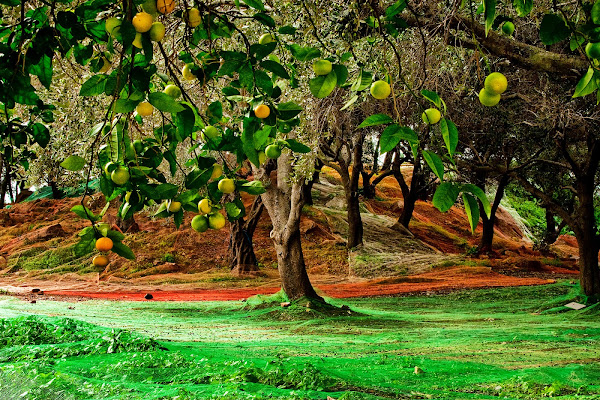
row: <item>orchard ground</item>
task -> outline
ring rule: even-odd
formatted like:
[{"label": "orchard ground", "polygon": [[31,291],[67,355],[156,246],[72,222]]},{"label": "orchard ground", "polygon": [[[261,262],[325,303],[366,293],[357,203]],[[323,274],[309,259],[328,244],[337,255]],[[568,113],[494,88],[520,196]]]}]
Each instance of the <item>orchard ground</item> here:
[{"label": "orchard ground", "polygon": [[[342,243],[347,230],[337,175],[327,170],[314,192],[315,206],[305,208],[302,232],[311,280],[331,304],[341,307],[335,316],[311,304],[298,303],[284,309],[278,290],[279,282],[270,238],[268,217],[264,214],[253,240],[261,267],[259,275],[231,276],[226,260],[227,229],[198,234],[188,226],[192,215],[186,215],[186,226],[176,231],[171,223],[145,216],[137,220],[141,231],[128,235],[128,243],[138,255],[134,262],[115,258],[105,270],[91,266],[91,257],[75,259],[69,249],[77,240],[72,236],[87,223],[74,220],[69,210],[80,199],[40,200],[19,204],[0,213],[2,224],[0,285],[5,295],[0,298],[0,392],[24,399],[309,399],[392,399],[415,398],[452,399],[538,399],[542,397],[600,399],[598,306],[590,306],[578,311],[563,306],[578,300],[576,248],[571,237],[562,237],[553,248],[553,256],[539,254],[523,237],[522,227],[505,210],[500,213],[493,255],[481,257],[468,257],[481,232],[471,235],[464,214],[456,208],[443,215],[426,202],[419,202],[411,226],[414,238],[391,229],[401,204],[400,190],[392,179],[385,179],[374,199],[364,201],[365,245],[348,253]],[[92,199],[91,208],[95,210],[104,203]]]}]

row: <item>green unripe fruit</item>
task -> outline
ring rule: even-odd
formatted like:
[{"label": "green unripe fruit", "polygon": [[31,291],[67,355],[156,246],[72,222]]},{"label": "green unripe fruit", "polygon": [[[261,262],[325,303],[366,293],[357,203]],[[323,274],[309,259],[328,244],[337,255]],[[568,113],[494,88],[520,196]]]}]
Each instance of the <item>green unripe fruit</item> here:
[{"label": "green unripe fruit", "polygon": [[502,28],[502,32],[506,35],[511,36],[513,33],[515,29],[515,28],[514,24],[510,21],[507,21],[503,23]]},{"label": "green unripe fruit", "polygon": [[209,221],[207,217],[202,215],[197,215],[192,219],[191,223],[192,229],[193,229],[198,232],[202,233],[208,230],[209,226]]},{"label": "green unripe fruit", "polygon": [[435,124],[439,122],[441,118],[441,114],[439,110],[435,108],[430,108],[425,110],[422,114],[422,119],[424,123],[429,124]]},{"label": "green unripe fruit", "polygon": [[332,64],[330,61],[326,60],[318,60],[313,63],[313,69],[316,75],[328,75],[332,70]]},{"label": "green unripe fruit", "polygon": [[120,186],[126,184],[129,180],[130,176],[129,172],[127,168],[122,166],[119,166],[118,168],[114,170],[111,174],[111,180],[116,184]]},{"label": "green unripe fruit", "polygon": [[172,98],[175,99],[179,98],[181,95],[181,91],[179,87],[175,85],[171,84],[165,87],[164,92]]},{"label": "green unripe fruit", "polygon": [[585,50],[586,53],[589,58],[596,59],[596,60],[600,59],[600,42],[593,43],[591,42],[586,45]]},{"label": "green unripe fruit", "polygon": [[377,99],[384,99],[388,97],[391,93],[391,89],[390,85],[386,82],[382,80],[380,80],[375,82],[371,85],[370,92],[373,97]]},{"label": "green unripe fruit", "polygon": [[498,72],[493,72],[487,76],[484,82],[484,86],[487,92],[499,95],[505,92],[508,84],[507,79],[504,75]]},{"label": "green unripe fruit", "polygon": [[268,44],[275,41],[274,37],[269,33],[267,33],[260,36],[259,41],[258,43],[262,45]]},{"label": "green unripe fruit", "polygon": [[485,88],[480,91],[479,95],[479,99],[482,105],[490,107],[497,105],[499,103],[501,96],[500,94],[496,94],[488,92]]},{"label": "green unripe fruit", "polygon": [[270,158],[271,159],[277,159],[281,154],[281,148],[277,145],[273,144],[266,147],[265,152],[266,157]]}]

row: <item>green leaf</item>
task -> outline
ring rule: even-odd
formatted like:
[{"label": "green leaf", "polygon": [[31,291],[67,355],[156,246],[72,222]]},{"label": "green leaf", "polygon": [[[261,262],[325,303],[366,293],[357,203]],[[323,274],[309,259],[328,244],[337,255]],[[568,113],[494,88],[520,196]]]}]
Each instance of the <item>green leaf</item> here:
[{"label": "green leaf", "polygon": [[335,71],[337,78],[337,86],[341,86],[345,84],[348,78],[349,73],[347,67],[344,65],[339,64],[335,64],[334,66],[333,64],[333,70]]},{"label": "green leaf", "polygon": [[359,128],[363,128],[367,127],[380,125],[384,124],[388,124],[393,122],[392,118],[385,114],[375,114],[366,118],[358,127]]},{"label": "green leaf", "polygon": [[444,180],[444,166],[442,161],[440,157],[435,153],[430,151],[424,150],[423,152],[423,156],[425,160],[431,169],[438,178],[442,181]]},{"label": "green leaf", "polygon": [[359,97],[355,94],[346,102],[342,108],[340,108],[340,111],[344,111],[357,101]]},{"label": "green leaf", "polygon": [[83,169],[86,164],[86,160],[79,156],[75,155],[72,155],[68,157],[61,163],[60,162],[60,166],[70,171],[79,171]]},{"label": "green leaf", "polygon": [[405,126],[401,126],[394,124],[387,127],[382,133],[380,139],[380,150],[381,154],[383,154],[394,149],[398,143],[402,140],[408,141],[411,145],[416,144],[419,142],[418,138],[416,134],[411,128]]},{"label": "green leaf", "polygon": [[127,259],[134,260],[136,259],[135,255],[131,249],[127,246],[122,243],[118,242],[113,244],[113,246],[112,251],[118,255],[122,257]]},{"label": "green leaf", "polygon": [[465,184],[461,186],[461,191],[470,193],[476,196],[481,202],[484,212],[489,219],[491,212],[491,206],[483,190],[477,186],[472,184]]},{"label": "green leaf", "polygon": [[590,15],[593,23],[597,25],[600,25],[600,0],[597,0],[594,4],[591,10]]},{"label": "green leaf", "polygon": [[465,210],[471,229],[471,231],[473,234],[478,224],[480,215],[479,210],[479,206],[476,199],[471,195],[467,193],[463,193],[462,196]]},{"label": "green leaf", "polygon": [[113,242],[114,243],[120,243],[124,238],[125,240],[125,235],[118,231],[108,229],[106,232],[106,237],[110,238]]},{"label": "green leaf", "polygon": [[52,80],[53,69],[52,68],[52,58],[45,54],[41,58],[39,63],[31,67],[30,72],[38,77],[41,83],[49,90]]},{"label": "green leaf", "polygon": [[576,87],[572,98],[580,97],[588,95],[592,93],[598,89],[598,72],[591,67],[589,67],[587,73],[581,78]]},{"label": "green leaf", "polygon": [[533,0],[513,0],[513,6],[515,9],[519,17],[524,17],[528,15],[531,11],[533,7]]},{"label": "green leaf", "polygon": [[90,210],[86,207],[82,205],[76,205],[70,210],[81,218],[89,220],[93,222],[99,221],[99,217],[97,216]]},{"label": "green leaf", "polygon": [[287,139],[285,142],[287,143],[287,147],[291,150],[296,153],[308,153],[312,150],[307,146],[301,143],[294,139]]},{"label": "green leaf", "polygon": [[265,9],[263,2],[260,0],[243,0],[241,1],[250,7],[262,11],[266,10]]},{"label": "green leaf", "polygon": [[352,84],[351,89],[353,91],[361,91],[371,86],[372,82],[372,73],[364,70],[361,70],[355,82]]},{"label": "green leaf", "polygon": [[434,194],[433,199],[433,204],[439,211],[444,212],[448,211],[455,203],[460,192],[460,185],[450,182],[444,182],[439,185]]},{"label": "green leaf", "polygon": [[496,9],[496,0],[483,0],[484,15],[485,23],[485,33],[487,37],[489,31],[492,27],[495,19]]},{"label": "green leaf", "polygon": [[555,14],[546,14],[543,18],[540,27],[540,38],[543,44],[548,45],[552,45],[566,39],[570,36],[571,32],[569,28],[566,24],[562,17]]},{"label": "green leaf", "polygon": [[290,53],[291,52],[293,57],[300,61],[305,62],[321,56],[321,52],[319,49],[311,47],[302,47],[296,44],[293,44],[289,46]]},{"label": "green leaf", "polygon": [[275,61],[269,60],[265,60],[260,63],[260,66],[266,70],[271,72],[280,77],[284,79],[290,79],[290,77],[288,73],[283,66],[279,63]]},{"label": "green leaf", "polygon": [[95,96],[101,94],[105,91],[105,86],[107,78],[107,75],[102,74],[98,74],[91,77],[85,82],[83,84],[80,89],[79,94],[81,96]]},{"label": "green leaf", "polygon": [[241,134],[242,148],[244,153],[250,161],[253,164],[258,167],[260,165],[258,153],[254,145],[254,135],[257,131],[258,125],[249,119],[245,119],[243,125],[242,136]]},{"label": "green leaf", "polygon": [[213,167],[211,166],[210,168],[202,170],[197,168],[192,169],[192,171],[186,176],[185,183],[185,187],[188,189],[199,189],[207,184],[210,179],[212,173]]},{"label": "green leaf", "polygon": [[454,123],[450,120],[445,118],[441,118],[440,125],[442,136],[448,150],[449,154],[451,157],[454,155],[458,142],[458,132],[457,128]]},{"label": "green leaf", "polygon": [[171,199],[175,197],[177,195],[178,191],[178,186],[173,184],[165,183],[158,185],[154,190],[155,193],[158,198],[163,199]]},{"label": "green leaf", "polygon": [[442,109],[442,107],[445,113],[446,111],[446,106],[444,102],[437,93],[432,91],[426,90],[422,90],[421,92],[422,96],[434,104],[437,108]]},{"label": "green leaf", "polygon": [[385,12],[386,16],[388,19],[393,17],[401,12],[405,9],[407,5],[406,0],[398,0],[393,4],[386,9]]},{"label": "green leaf", "polygon": [[292,119],[299,115],[303,110],[301,106],[291,100],[290,102],[280,103],[277,107],[278,118],[282,120],[287,121]]},{"label": "green leaf", "polygon": [[276,26],[275,22],[272,17],[266,14],[262,13],[258,13],[253,16],[253,18],[262,24],[266,26],[271,28],[275,28]]},{"label": "green leaf", "polygon": [[118,99],[115,103],[115,112],[120,113],[125,113],[123,114],[129,113],[134,111],[139,101],[134,101],[127,99]]},{"label": "green leaf", "polygon": [[264,125],[262,128],[254,133],[253,138],[254,148],[257,150],[263,148],[273,129],[274,128],[268,125]]},{"label": "green leaf", "polygon": [[190,106],[186,104],[182,104],[183,110],[177,113],[175,120],[179,135],[182,140],[190,136],[193,132],[196,120],[196,115],[193,110]]},{"label": "green leaf", "polygon": [[258,181],[251,181],[238,186],[237,187],[239,191],[248,193],[252,195],[259,195],[266,192],[266,190],[263,185],[262,182]]},{"label": "green leaf", "polygon": [[79,242],[73,246],[74,255],[77,257],[82,257],[94,251],[95,247],[95,238],[92,230],[91,233],[88,233],[82,236]]},{"label": "green leaf", "polygon": [[155,107],[159,110],[164,112],[173,113],[177,113],[184,110],[184,107],[168,95],[162,92],[153,92],[148,95],[148,101]]},{"label": "green leaf", "polygon": [[279,28],[278,31],[280,34],[293,35],[296,33],[297,29],[297,28],[294,27],[289,25],[287,25]]},{"label": "green leaf", "polygon": [[233,202],[229,202],[225,204],[225,209],[229,220],[234,220],[239,219],[242,213],[242,209],[236,204]]},{"label": "green leaf", "polygon": [[50,141],[50,132],[48,128],[44,125],[40,123],[34,123],[30,128],[31,130],[31,134],[35,142],[39,144],[43,149],[47,146]]},{"label": "green leaf", "polygon": [[310,90],[313,95],[318,98],[324,98],[328,96],[335,89],[337,82],[337,77],[335,71],[332,70],[328,75],[324,76],[319,76],[310,80],[309,85]]}]

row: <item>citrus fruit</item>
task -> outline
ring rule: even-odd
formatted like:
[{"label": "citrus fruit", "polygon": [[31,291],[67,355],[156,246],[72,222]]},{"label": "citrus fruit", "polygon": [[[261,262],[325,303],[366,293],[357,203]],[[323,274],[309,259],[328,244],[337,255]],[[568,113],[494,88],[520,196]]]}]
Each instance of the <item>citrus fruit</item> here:
[{"label": "citrus fruit", "polygon": [[221,177],[223,173],[223,170],[221,165],[219,164],[215,164],[214,163],[213,168],[211,175],[211,179],[215,179]]},{"label": "citrus fruit", "polygon": [[169,205],[168,206],[168,211],[172,213],[176,213],[180,211],[182,207],[181,202],[177,201],[171,201]]},{"label": "citrus fruit", "polygon": [[105,252],[110,251],[113,247],[113,242],[110,238],[106,237],[102,237],[102,238],[97,239],[95,246],[98,251]]},{"label": "citrus fruit", "polygon": [[192,229],[196,231],[201,233],[206,231],[208,229],[209,225],[209,221],[207,217],[203,215],[198,215],[194,216],[191,222]]},{"label": "citrus fruit", "polygon": [[209,138],[210,139],[214,139],[220,136],[220,132],[219,131],[216,127],[212,126],[207,126],[204,130],[203,132],[204,136]]},{"label": "citrus fruit", "polygon": [[152,41],[159,42],[162,40],[165,34],[165,26],[160,22],[154,22],[151,27],[149,31],[149,36]]},{"label": "citrus fruit", "polygon": [[110,17],[112,18],[108,18],[105,22],[105,29],[108,34],[112,37],[116,39],[120,39],[120,27],[122,23],[122,21],[115,17]]},{"label": "citrus fruit", "polygon": [[103,255],[97,255],[93,258],[92,262],[94,266],[101,267],[105,267],[109,264],[109,260],[107,256]]},{"label": "citrus fruit", "polygon": [[376,81],[371,85],[370,92],[373,97],[377,99],[383,99],[387,98],[390,94],[391,93],[391,89],[390,85],[386,82],[382,80],[378,80],[380,81]]},{"label": "citrus fruit", "polygon": [[495,94],[502,94],[507,88],[507,81],[506,77],[502,74],[498,72],[494,72],[487,76],[484,82],[484,86],[486,90],[490,93]]},{"label": "citrus fruit", "polygon": [[143,117],[147,116],[152,115],[154,107],[148,102],[142,102],[138,104],[136,108],[137,114]]},{"label": "citrus fruit", "polygon": [[143,33],[147,32],[151,29],[153,21],[153,17],[149,13],[141,11],[137,13],[133,18],[132,23],[137,33]]},{"label": "citrus fruit", "polygon": [[222,193],[227,194],[231,193],[235,191],[235,183],[232,179],[226,178],[223,179],[218,182],[218,188]]},{"label": "citrus fruit", "polygon": [[192,8],[187,10],[184,14],[184,18],[188,26],[192,28],[194,28],[201,24],[202,20],[200,12],[197,8]]},{"label": "citrus fruit", "polygon": [[142,34],[140,33],[136,33],[136,35],[132,43],[132,45],[138,48],[138,49],[142,49],[143,47],[142,38]]},{"label": "citrus fruit", "polygon": [[259,164],[261,165],[265,163],[267,157],[266,156],[265,152],[261,151],[258,154]]},{"label": "citrus fruit", "polygon": [[165,93],[174,99],[176,99],[180,97],[181,95],[181,90],[176,85],[170,84],[165,87],[164,92]]},{"label": "citrus fruit", "polygon": [[192,73],[191,68],[195,65],[193,64],[186,64],[182,69],[182,75],[185,80],[193,80],[198,78]]},{"label": "citrus fruit", "polygon": [[142,9],[146,12],[154,16],[157,12],[157,5],[155,0],[146,0],[142,5]]},{"label": "citrus fruit", "polygon": [[270,108],[266,105],[262,104],[257,106],[254,110],[255,116],[258,118],[263,119],[267,118],[270,114]]},{"label": "citrus fruit", "polygon": [[266,33],[262,35],[261,35],[258,42],[259,44],[264,45],[271,43],[275,41],[275,39],[270,33]]},{"label": "citrus fruit", "polygon": [[270,158],[271,159],[277,159],[281,154],[281,148],[277,145],[273,144],[266,147],[265,152],[266,157]]},{"label": "citrus fruit", "polygon": [[507,35],[511,36],[513,33],[515,29],[515,28],[514,24],[511,21],[507,21],[503,23],[502,28],[502,32],[506,35]]},{"label": "citrus fruit", "polygon": [[159,13],[165,14],[169,13],[173,11],[175,7],[175,0],[157,0],[156,6]]},{"label": "citrus fruit", "polygon": [[103,64],[99,71],[101,73],[107,72],[111,67],[112,65],[109,60],[105,57],[101,57],[102,62]]},{"label": "citrus fruit", "polygon": [[586,45],[585,50],[587,56],[593,59],[600,59],[600,42],[593,43],[591,42]]},{"label": "citrus fruit", "polygon": [[330,73],[332,69],[332,64],[330,61],[322,59],[322,60],[315,61],[313,64],[313,69],[316,75],[326,75]]},{"label": "citrus fruit", "polygon": [[225,226],[226,220],[224,216],[221,213],[217,212],[218,213],[211,214],[208,219],[208,224],[211,229],[213,229],[217,230],[222,228]]},{"label": "citrus fruit", "polygon": [[120,166],[111,173],[111,179],[115,184],[119,185],[123,185],[128,182],[130,176],[129,172],[127,168],[122,166]]},{"label": "citrus fruit", "polygon": [[498,104],[500,100],[501,96],[500,94],[496,94],[488,92],[485,88],[480,91],[479,95],[479,99],[482,105],[490,107]]},{"label": "citrus fruit", "polygon": [[210,200],[206,198],[203,198],[198,204],[198,211],[202,214],[208,214],[211,212],[212,208],[212,204]]},{"label": "citrus fruit", "polygon": [[439,122],[441,118],[441,114],[439,110],[435,108],[427,108],[422,114],[422,119],[424,123],[429,124],[435,124]]}]

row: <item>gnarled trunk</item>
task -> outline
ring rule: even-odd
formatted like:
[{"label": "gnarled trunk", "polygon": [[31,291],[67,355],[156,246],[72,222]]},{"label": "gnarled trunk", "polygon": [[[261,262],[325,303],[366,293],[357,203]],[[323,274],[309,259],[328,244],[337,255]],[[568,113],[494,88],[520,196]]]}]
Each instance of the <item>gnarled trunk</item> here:
[{"label": "gnarled trunk", "polygon": [[[489,219],[485,213],[481,213],[483,231],[480,243],[478,249],[478,253],[490,253],[493,249],[494,228],[496,220],[496,214],[504,194],[505,189],[509,181],[508,175],[503,175],[499,181],[496,193],[491,208],[490,216]],[[483,184],[479,186],[485,191],[485,185]],[[482,210],[481,202],[479,202],[480,206]]]},{"label": "gnarled trunk", "polygon": [[263,210],[264,206],[259,195],[253,202],[251,210],[247,219],[241,218],[235,221],[231,225],[230,239],[229,246],[229,255],[231,262],[231,273],[239,275],[258,271],[257,260],[254,251],[252,238],[257,225]]}]

